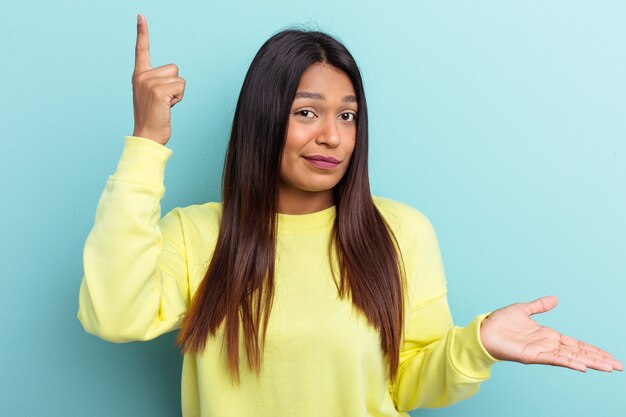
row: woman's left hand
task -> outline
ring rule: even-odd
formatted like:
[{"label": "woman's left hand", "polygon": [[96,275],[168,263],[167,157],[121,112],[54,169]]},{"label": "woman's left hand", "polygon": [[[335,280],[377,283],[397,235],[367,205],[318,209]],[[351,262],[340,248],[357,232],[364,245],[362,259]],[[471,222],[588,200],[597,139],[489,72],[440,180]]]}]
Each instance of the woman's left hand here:
[{"label": "woman's left hand", "polygon": [[545,312],[554,308],[558,302],[557,298],[553,296],[547,296],[528,303],[517,303],[497,310],[490,314],[482,323],[480,331],[482,343],[490,354],[496,359],[519,362],[525,364],[542,364],[565,367],[584,372],[589,368],[601,371],[610,372],[614,370],[623,371],[624,367],[608,353],[600,349],[562,334],[550,328],[541,325],[530,318],[531,315]]}]

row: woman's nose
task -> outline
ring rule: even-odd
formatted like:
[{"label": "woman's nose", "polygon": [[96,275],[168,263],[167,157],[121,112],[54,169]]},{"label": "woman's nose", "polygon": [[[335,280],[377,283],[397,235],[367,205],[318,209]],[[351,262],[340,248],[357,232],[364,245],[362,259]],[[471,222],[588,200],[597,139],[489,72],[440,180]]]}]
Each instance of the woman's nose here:
[{"label": "woman's nose", "polygon": [[337,125],[338,121],[333,118],[328,118],[321,120],[320,127],[316,140],[316,143],[321,145],[323,144],[332,147],[338,146],[341,141],[339,130]]}]

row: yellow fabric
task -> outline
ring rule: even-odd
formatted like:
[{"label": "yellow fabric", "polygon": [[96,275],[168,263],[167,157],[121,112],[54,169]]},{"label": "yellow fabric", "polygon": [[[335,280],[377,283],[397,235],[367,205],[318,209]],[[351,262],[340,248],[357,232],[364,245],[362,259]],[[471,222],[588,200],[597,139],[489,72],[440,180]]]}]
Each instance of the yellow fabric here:
[{"label": "yellow fabric", "polygon": [[[339,300],[327,257],[327,248],[335,207],[305,215],[279,215],[274,303],[269,322],[262,373],[259,379],[248,368],[244,358],[241,362],[241,386],[237,388],[229,383],[222,346],[223,323],[201,356],[186,355],[183,363],[182,398],[184,416],[253,416],[262,417],[299,416],[408,416],[405,411],[421,407],[446,406],[473,395],[496,361],[480,343],[480,324],[487,314],[479,315],[467,328],[453,326],[447,301],[445,276],[436,236],[429,220],[417,210],[392,200],[375,197],[375,203],[395,233],[404,259],[407,276],[407,310],[398,377],[395,381],[387,381],[388,365],[381,351],[378,334],[352,306],[350,300]],[[165,166],[173,150],[147,139],[128,135],[116,172],[109,178],[98,204],[95,222],[84,247],[84,275],[80,290],[78,317],[87,332],[113,342],[148,340],[180,327],[192,295],[202,279],[216,241],[221,203],[209,203],[174,209],[161,218],[160,201],[165,191],[163,183]],[[246,357],[242,345],[239,357]]]}]

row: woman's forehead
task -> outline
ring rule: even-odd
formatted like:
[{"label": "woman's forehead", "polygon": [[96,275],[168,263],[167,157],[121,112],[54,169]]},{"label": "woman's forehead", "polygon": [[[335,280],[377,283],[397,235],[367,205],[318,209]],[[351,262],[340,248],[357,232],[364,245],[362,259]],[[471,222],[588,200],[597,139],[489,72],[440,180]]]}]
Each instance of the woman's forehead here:
[{"label": "woman's forehead", "polygon": [[356,102],[356,97],[354,88],[350,77],[343,71],[333,66],[323,63],[315,63],[308,67],[304,72],[301,78],[295,98],[310,99],[324,101],[331,98],[336,99],[339,95],[342,101],[347,102]]}]

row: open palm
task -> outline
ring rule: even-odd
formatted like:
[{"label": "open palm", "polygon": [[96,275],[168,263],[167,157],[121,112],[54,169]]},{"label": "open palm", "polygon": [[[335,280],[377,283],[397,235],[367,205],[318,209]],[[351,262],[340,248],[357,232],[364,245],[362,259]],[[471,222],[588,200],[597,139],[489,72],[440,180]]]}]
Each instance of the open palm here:
[{"label": "open palm", "polygon": [[541,325],[531,319],[531,315],[545,312],[554,308],[559,303],[555,296],[547,296],[528,303],[517,303],[497,310],[490,314],[483,322],[480,330],[482,343],[490,354],[496,359],[519,362],[526,364],[543,364],[566,367],[584,372],[589,368],[607,372],[614,370],[623,371],[623,365],[606,352],[598,348],[562,334],[550,328]]}]

